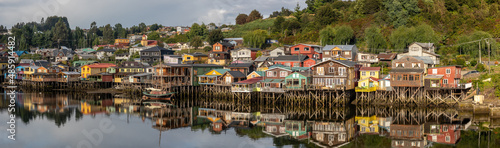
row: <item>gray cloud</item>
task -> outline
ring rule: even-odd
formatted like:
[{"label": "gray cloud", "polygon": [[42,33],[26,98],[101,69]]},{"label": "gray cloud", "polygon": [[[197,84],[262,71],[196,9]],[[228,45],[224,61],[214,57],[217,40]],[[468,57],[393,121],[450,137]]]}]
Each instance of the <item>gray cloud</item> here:
[{"label": "gray cloud", "polygon": [[98,26],[102,26],[106,24],[112,24],[121,23],[124,27],[129,27],[143,22],[147,24],[159,23],[168,26],[177,26],[179,25],[188,26],[194,23],[209,23],[234,24],[234,19],[239,13],[243,13],[247,14],[254,9],[258,9],[264,17],[268,17],[270,13],[281,9],[281,7],[292,9],[296,6],[297,2],[303,7],[305,7],[305,0],[296,0],[292,1],[280,0],[195,0],[186,1],[172,0],[146,0],[134,1],[112,0],[87,0],[83,1],[77,0],[26,0],[20,1],[0,0],[0,24],[10,26],[20,22],[34,21],[39,22],[41,18],[55,15],[67,17],[72,29],[76,26],[83,28],[89,28],[91,22],[96,21]]}]

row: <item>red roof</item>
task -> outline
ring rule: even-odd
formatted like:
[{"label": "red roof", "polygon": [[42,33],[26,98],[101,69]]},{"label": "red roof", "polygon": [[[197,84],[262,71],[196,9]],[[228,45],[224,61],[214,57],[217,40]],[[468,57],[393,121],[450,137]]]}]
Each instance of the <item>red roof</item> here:
[{"label": "red roof", "polygon": [[249,79],[242,81],[236,82],[233,84],[253,84],[258,82],[262,80],[264,78],[262,77],[257,77]]},{"label": "red roof", "polygon": [[375,81],[379,81],[380,79],[372,77],[370,77],[370,80]]},{"label": "red roof", "polygon": [[380,71],[380,67],[362,67],[361,66],[360,71]]},{"label": "red roof", "polygon": [[115,64],[109,63],[96,63],[94,64],[88,65],[88,67],[93,68],[106,68],[114,66],[117,66]]},{"label": "red roof", "polygon": [[147,44],[148,46],[157,45],[157,41],[155,40],[147,40],[148,43]]}]

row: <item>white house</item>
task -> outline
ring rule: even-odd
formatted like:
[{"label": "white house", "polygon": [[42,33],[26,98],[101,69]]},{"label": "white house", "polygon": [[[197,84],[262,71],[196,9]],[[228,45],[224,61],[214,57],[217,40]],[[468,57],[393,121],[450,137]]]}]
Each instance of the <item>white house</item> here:
[{"label": "white house", "polygon": [[360,52],[358,53],[357,54],[356,61],[360,64],[364,66],[362,67],[369,67],[372,65],[370,64],[378,63],[379,61],[378,55],[377,54],[365,53]]},{"label": "white house", "polygon": [[238,48],[240,49],[231,50],[231,57],[233,61],[238,61],[236,60],[245,61],[252,61],[252,52],[255,52],[262,50],[258,48]]},{"label": "white house", "polygon": [[178,55],[164,55],[164,63],[169,64],[182,64],[182,56]]},{"label": "white house", "polygon": [[428,57],[432,60],[433,65],[438,65],[440,62],[440,55],[436,54],[435,51],[435,47],[433,43],[424,43],[414,42],[408,46],[408,52],[400,54],[397,55],[397,59],[399,59],[405,56],[422,57],[425,59],[428,59],[424,57]]},{"label": "white house", "polygon": [[275,49],[274,49],[269,52],[269,56],[272,57],[277,57],[283,55],[285,55],[285,52],[283,47],[279,47]]},{"label": "white house", "polygon": [[116,50],[112,49],[106,48],[108,49],[102,49],[98,51],[97,51],[96,55],[99,60],[101,60],[105,58],[106,56],[109,57],[113,55],[115,51]]}]

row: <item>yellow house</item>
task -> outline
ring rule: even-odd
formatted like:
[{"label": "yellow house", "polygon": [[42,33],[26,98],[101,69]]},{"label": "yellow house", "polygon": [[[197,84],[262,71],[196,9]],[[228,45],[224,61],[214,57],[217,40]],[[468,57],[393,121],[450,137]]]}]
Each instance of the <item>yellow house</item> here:
[{"label": "yellow house", "polygon": [[225,64],[229,62],[229,59],[220,59],[210,58],[212,59],[208,59],[208,64],[212,64],[224,66]]},{"label": "yellow house", "polygon": [[34,74],[38,72],[37,70],[39,70],[37,69],[41,67],[35,66],[29,66],[27,67],[26,67],[24,72],[25,76],[25,79],[30,80],[32,79],[33,75]]},{"label": "yellow house", "polygon": [[92,75],[106,72],[106,69],[109,67],[116,66],[115,64],[107,63],[96,63],[89,65],[85,65],[81,67],[81,78],[85,78],[85,79],[90,75]]},{"label": "yellow house", "polygon": [[247,80],[253,78],[260,77],[264,77],[264,72],[262,71],[255,71],[251,72],[248,76],[247,74]]},{"label": "yellow house", "polygon": [[360,133],[378,133],[379,131],[379,124],[376,116],[374,115],[370,117],[359,116],[355,116],[355,121],[360,127]]},{"label": "yellow house", "polygon": [[358,85],[355,90],[357,92],[369,92],[376,91],[377,87],[379,86],[378,84],[380,69],[380,67],[361,67],[359,71],[360,71],[360,80],[358,81]]},{"label": "yellow house", "polygon": [[228,69],[214,69],[208,72],[203,75],[198,76],[199,78],[199,84],[209,85],[213,85],[218,81],[219,77],[223,75],[226,72],[230,70]]},{"label": "yellow house", "polygon": [[131,41],[129,39],[123,38],[117,38],[119,39],[115,39],[115,44],[126,43],[127,44]]},{"label": "yellow house", "polygon": [[206,62],[204,62],[208,60],[208,56],[206,54],[195,52],[197,53],[191,53],[183,54],[182,57],[182,62],[185,63],[187,62],[194,61],[194,62],[199,61],[203,63],[207,63]]},{"label": "yellow house", "polygon": [[39,67],[37,70],[37,73],[47,73],[47,69],[43,67]]}]

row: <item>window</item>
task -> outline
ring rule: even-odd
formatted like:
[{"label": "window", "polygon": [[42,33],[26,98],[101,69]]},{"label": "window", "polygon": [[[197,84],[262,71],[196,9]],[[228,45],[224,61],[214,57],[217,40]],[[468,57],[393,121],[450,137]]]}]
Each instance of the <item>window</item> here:
[{"label": "window", "polygon": [[403,81],[407,81],[408,80],[408,76],[409,75],[405,74],[403,76]]},{"label": "window", "polygon": [[415,75],[415,81],[419,81],[420,77],[420,75]]},{"label": "window", "polygon": [[349,55],[351,53],[347,51],[343,53],[345,54],[343,55]]},{"label": "window", "polygon": [[415,68],[420,68],[421,64],[420,66],[420,63],[412,63],[412,67]]},{"label": "window", "polygon": [[335,67],[329,67],[329,73],[334,73],[335,71]]},{"label": "window", "polygon": [[345,73],[346,75],[346,68],[344,67],[339,67],[338,70],[339,70],[339,74],[340,76],[344,76]]},{"label": "window", "polygon": [[270,83],[265,83],[265,87],[270,87],[271,86]]},{"label": "window", "polygon": [[366,72],[362,72],[362,76],[366,76]]},{"label": "window", "polygon": [[280,71],[280,77],[286,77],[287,76],[287,72],[285,71]]},{"label": "window", "polygon": [[375,76],[375,72],[371,71],[373,72],[370,72],[370,76]]},{"label": "window", "polygon": [[437,69],[432,69],[432,74],[437,74]]},{"label": "window", "polygon": [[363,132],[367,131],[366,130],[366,127],[362,127],[361,130]]},{"label": "window", "polygon": [[324,51],[325,55],[329,55],[329,52],[325,52]]},{"label": "window", "polygon": [[448,79],[443,79],[443,84],[448,84]]},{"label": "window", "polygon": [[398,130],[397,133],[398,136],[401,136],[401,132],[402,134],[401,130]]},{"label": "window", "polygon": [[444,125],[443,128],[443,132],[447,132],[448,130],[448,126]]},{"label": "window", "polygon": [[362,118],[361,123],[364,124],[365,122],[364,118],[363,120]]},{"label": "window", "polygon": [[409,131],[409,136],[413,136],[414,131],[413,133],[413,131]]},{"label": "window", "polygon": [[446,69],[446,74],[451,74],[451,69]]},{"label": "window", "polygon": [[451,141],[450,136],[446,136],[445,139],[446,142],[450,142]]},{"label": "window", "polygon": [[216,46],[215,50],[220,50],[220,46]]},{"label": "window", "polygon": [[298,48],[294,48],[294,51],[299,51],[299,48],[297,47]]},{"label": "window", "polygon": [[360,58],[362,59],[366,59],[366,56],[364,55]]},{"label": "window", "polygon": [[[345,141],[345,136],[346,138],[345,134],[339,134],[339,136],[338,140],[341,141]],[[332,134],[331,136],[333,136]]]},{"label": "window", "polygon": [[414,75],[409,75],[409,81],[414,81]]},{"label": "window", "polygon": [[188,60],[189,60],[192,58],[190,57],[185,58]]},{"label": "window", "polygon": [[399,68],[404,68],[404,63],[396,63],[396,67]]},{"label": "window", "polygon": [[309,51],[309,47],[304,47],[304,51]]}]

